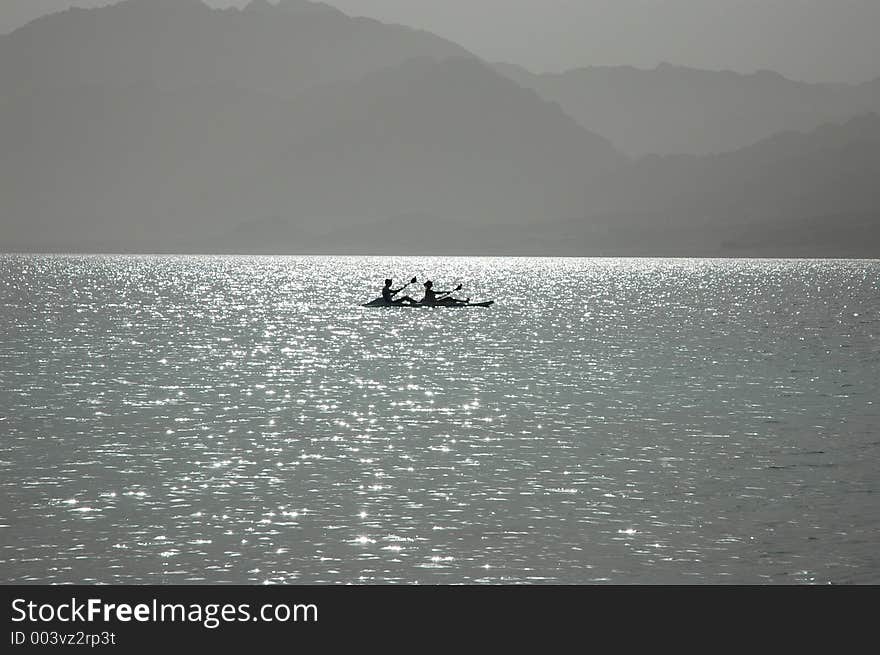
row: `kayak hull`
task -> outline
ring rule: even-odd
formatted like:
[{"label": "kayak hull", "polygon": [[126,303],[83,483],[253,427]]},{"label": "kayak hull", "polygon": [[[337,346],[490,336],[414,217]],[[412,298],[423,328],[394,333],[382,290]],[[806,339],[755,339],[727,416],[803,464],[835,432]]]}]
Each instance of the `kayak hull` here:
[{"label": "kayak hull", "polygon": [[439,304],[434,306],[418,304],[386,304],[383,298],[378,298],[361,306],[368,307],[395,308],[426,308],[430,307],[449,308],[489,307],[494,304],[494,301],[476,302],[472,302],[464,304],[447,304],[449,305]]}]

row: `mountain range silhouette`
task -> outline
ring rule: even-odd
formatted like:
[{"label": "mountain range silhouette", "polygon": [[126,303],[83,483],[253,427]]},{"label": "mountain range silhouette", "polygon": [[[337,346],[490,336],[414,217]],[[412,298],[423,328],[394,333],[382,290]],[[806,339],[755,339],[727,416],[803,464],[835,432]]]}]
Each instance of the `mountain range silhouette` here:
[{"label": "mountain range silhouette", "polygon": [[0,38],[0,251],[40,251],[511,254],[615,254],[877,256],[880,249],[880,116],[880,81],[857,85],[806,85],[766,71],[748,76],[663,66],[651,71],[594,68],[554,76],[536,75],[509,65],[487,64],[461,47],[428,32],[351,17],[325,4],[286,0],[276,5],[256,0],[243,9],[213,9],[196,0],[129,0],[99,9],[74,9],[44,17]]}]

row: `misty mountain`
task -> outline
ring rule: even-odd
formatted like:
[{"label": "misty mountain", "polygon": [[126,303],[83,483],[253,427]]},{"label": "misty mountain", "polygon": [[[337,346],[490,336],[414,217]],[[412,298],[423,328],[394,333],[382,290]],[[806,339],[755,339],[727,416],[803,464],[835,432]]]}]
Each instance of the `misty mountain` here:
[{"label": "misty mountain", "polygon": [[880,111],[880,79],[859,85],[802,83],[788,79],[774,72],[762,71],[746,75],[728,71],[709,71],[662,64],[651,71],[629,67],[588,67],[557,74],[534,74],[518,66],[498,63],[495,68],[526,88],[534,89],[544,98],[558,103],[584,127],[608,138],[625,153],[635,156],[650,154],[710,154],[740,149],[783,130],[811,130],[825,123],[843,120],[872,111]]},{"label": "misty mountain", "polygon": [[637,213],[660,209],[678,214],[684,221],[697,214],[721,216],[728,218],[751,216],[771,218],[781,214],[815,214],[833,211],[870,211],[879,208],[876,180],[880,178],[875,156],[880,143],[880,115],[868,114],[837,124],[826,124],[810,132],[786,131],[763,140],[751,146],[727,153],[701,156],[690,155],[646,156],[612,175],[606,175],[590,191],[590,208],[593,213],[610,212]]},{"label": "misty mountain", "polygon": [[[0,250],[75,251],[460,253],[610,255],[766,254],[879,255],[880,118],[869,112],[798,129],[798,121],[818,120],[817,102],[803,100],[804,112],[780,123],[786,128],[721,154],[652,155],[630,160],[607,139],[578,124],[560,105],[441,38],[416,30],[350,17],[326,5],[288,0],[277,6],[256,0],[244,9],[214,10],[195,0],[132,0],[106,8],[68,11],[39,19],[0,40]],[[676,138],[671,108],[654,109],[638,92],[627,96],[611,68],[602,103],[616,101],[623,138],[685,139],[687,115]],[[782,108],[798,93],[857,94],[868,106],[880,91],[880,82],[862,85],[803,85],[763,72],[755,76],[720,75],[736,87],[788,88]],[[778,114],[747,104],[762,94],[749,90],[737,109],[718,105],[718,124],[770,125]],[[715,115],[698,106],[703,136],[708,138]],[[678,81],[667,94],[670,106],[690,85]],[[691,75],[678,70],[641,73]],[[705,84],[694,82],[694,97]]]},{"label": "misty mountain", "polygon": [[5,95],[50,87],[63,88],[82,85],[124,87],[143,85],[170,90],[185,89],[191,86],[228,86],[290,98],[315,85],[358,79],[368,73],[421,56],[436,58],[472,56],[464,48],[429,33],[363,18],[352,18],[328,5],[297,0],[283,0],[277,5],[255,0],[243,9],[215,10],[198,0],[129,0],[98,9],[73,9],[42,17],[0,39],[0,81]]},{"label": "misty mountain", "polygon": [[880,177],[880,116],[870,113],[839,124],[827,124],[809,132],[786,131],[736,151],[715,155],[646,156],[612,175],[605,176],[590,187],[590,218],[582,224],[598,235],[605,248],[619,253],[619,244],[632,241],[635,233],[655,249],[682,254],[695,247],[704,253],[741,254],[833,256],[845,254],[876,257],[880,251],[880,192],[876,182]]},{"label": "misty mountain", "polygon": [[[427,228],[411,228],[421,217],[401,216],[387,221],[347,228],[304,240],[304,252],[383,253],[527,254],[536,255],[649,256],[749,256],[876,257],[880,254],[880,192],[876,182],[880,177],[880,116],[871,113],[839,124],[827,124],[809,132],[786,131],[739,150],[718,155],[649,156],[600,176],[587,187],[587,215],[573,220],[497,225],[450,224],[436,220]],[[253,252],[277,252],[266,239],[254,238],[247,243]]]},{"label": "misty mountain", "polygon": [[276,7],[259,0],[243,10],[213,10],[195,0],[133,0],[107,8],[70,11],[43,18],[0,39],[3,88],[13,89],[0,99],[0,188],[4,249],[203,249],[244,222],[266,220],[288,233],[317,226],[327,229],[410,213],[479,222],[552,219],[581,215],[584,202],[584,179],[625,162],[609,142],[584,130],[556,106],[498,74],[457,47],[429,34],[349,17],[325,6],[289,0]]}]

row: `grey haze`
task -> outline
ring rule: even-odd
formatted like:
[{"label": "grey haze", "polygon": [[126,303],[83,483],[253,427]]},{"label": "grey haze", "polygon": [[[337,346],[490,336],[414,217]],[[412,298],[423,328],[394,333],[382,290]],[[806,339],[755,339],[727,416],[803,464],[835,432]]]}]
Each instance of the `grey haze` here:
[{"label": "grey haze", "polygon": [[650,71],[592,68],[560,76],[536,76],[509,65],[489,65],[461,45],[424,31],[349,16],[328,5],[286,0],[277,6],[256,0],[243,9],[213,10],[197,0],[129,0],[116,6],[51,14],[0,38],[0,251],[59,251],[467,253],[877,256],[880,160],[878,83],[809,85],[767,72],[749,76],[666,67]]},{"label": "grey haze", "polygon": [[[456,41],[484,59],[518,64],[539,72],[556,72],[591,65],[629,65],[649,69],[664,61],[683,66],[750,73],[762,69],[773,69],[793,79],[817,82],[863,82],[879,75],[880,45],[876,35],[880,21],[880,3],[873,0],[335,0],[331,3],[350,14],[366,16],[428,30]],[[89,6],[107,4],[112,0],[4,0],[0,5],[0,32],[9,31],[44,13],[72,5]],[[215,6],[244,5],[247,0],[209,0]]]}]

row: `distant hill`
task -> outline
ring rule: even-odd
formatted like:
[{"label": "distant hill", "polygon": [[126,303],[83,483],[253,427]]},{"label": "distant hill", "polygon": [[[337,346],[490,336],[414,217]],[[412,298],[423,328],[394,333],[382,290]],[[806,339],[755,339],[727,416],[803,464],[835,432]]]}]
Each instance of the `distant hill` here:
[{"label": "distant hill", "polygon": [[681,155],[644,157],[625,169],[604,177],[590,191],[590,212],[644,212],[662,210],[676,213],[686,222],[697,213],[701,216],[771,218],[783,214],[816,214],[837,211],[870,211],[880,208],[880,188],[876,185],[880,171],[874,158],[880,143],[880,116],[873,113],[851,119],[841,124],[827,124],[808,132],[786,131],[767,138],[751,146],[727,153],[703,156]]},{"label": "distant hill", "polygon": [[146,85],[166,90],[185,89],[191,86],[232,86],[241,89],[290,98],[313,86],[359,78],[368,73],[421,56],[436,58],[472,56],[465,49],[433,34],[364,18],[352,18],[325,4],[294,0],[281,0],[277,6],[262,0],[255,0],[243,9],[214,10],[198,0],[129,0],[98,9],[72,9],[42,17],[0,39],[0,79],[5,96],[14,91],[22,93],[34,88],[84,86],[128,87]]},{"label": "distant hill", "polygon": [[[708,156],[683,155],[646,157],[601,176],[587,187],[587,215],[573,220],[497,225],[449,224],[435,220],[426,242],[424,230],[411,228],[420,218],[406,216],[302,239],[304,252],[396,253],[505,254],[617,256],[745,256],[880,257],[880,116],[871,113],[839,124],[828,124],[809,132],[784,132],[734,152]],[[265,240],[256,252],[276,252]]]},{"label": "distant hill", "polygon": [[711,154],[743,148],[782,130],[810,130],[824,123],[843,120],[872,111],[880,111],[880,79],[860,85],[803,83],[790,80],[774,72],[764,71],[746,75],[728,71],[709,71],[663,64],[650,70],[627,67],[588,67],[557,74],[534,74],[518,66],[498,63],[495,68],[526,88],[533,89],[544,98],[558,103],[584,127],[608,138],[621,150],[632,156],[651,154]]},{"label": "distant hill", "polygon": [[[480,222],[528,220],[540,221],[581,215],[584,202],[584,180],[626,161],[609,142],[586,131],[554,105],[500,75],[458,47],[430,34],[347,16],[326,6],[289,0],[276,7],[259,0],[243,10],[213,10],[195,0],[130,0],[119,5],[90,10],[73,10],[46,17],[0,39],[0,107],[0,221],[3,249],[201,250],[246,221],[283,222],[285,234],[310,226],[339,227],[409,213]],[[265,233],[269,243],[278,245],[277,235]]]},{"label": "distant hill", "polygon": [[584,84],[625,144],[689,142],[700,153],[712,136],[719,144],[756,138],[725,153],[625,156],[607,139],[579,124],[563,104],[481,61],[453,43],[424,32],[348,16],[323,4],[286,0],[277,6],[256,0],[244,9],[214,10],[195,0],[128,0],[116,6],[51,14],[0,39],[0,251],[46,251],[658,255],[747,255],[880,256],[880,117],[853,109],[874,102],[880,82],[856,86],[801,85],[767,72],[750,77],[683,70],[628,71],[637,84],[622,84],[619,69],[583,73],[585,79],[605,75],[607,82]]},{"label": "distant hill", "polygon": [[809,132],[786,131],[734,152],[704,156],[683,155],[645,157],[591,186],[589,217],[582,225],[593,230],[592,246],[619,253],[638,236],[656,252],[694,252],[741,255],[880,256],[880,116],[870,113],[839,124],[827,124]]}]

